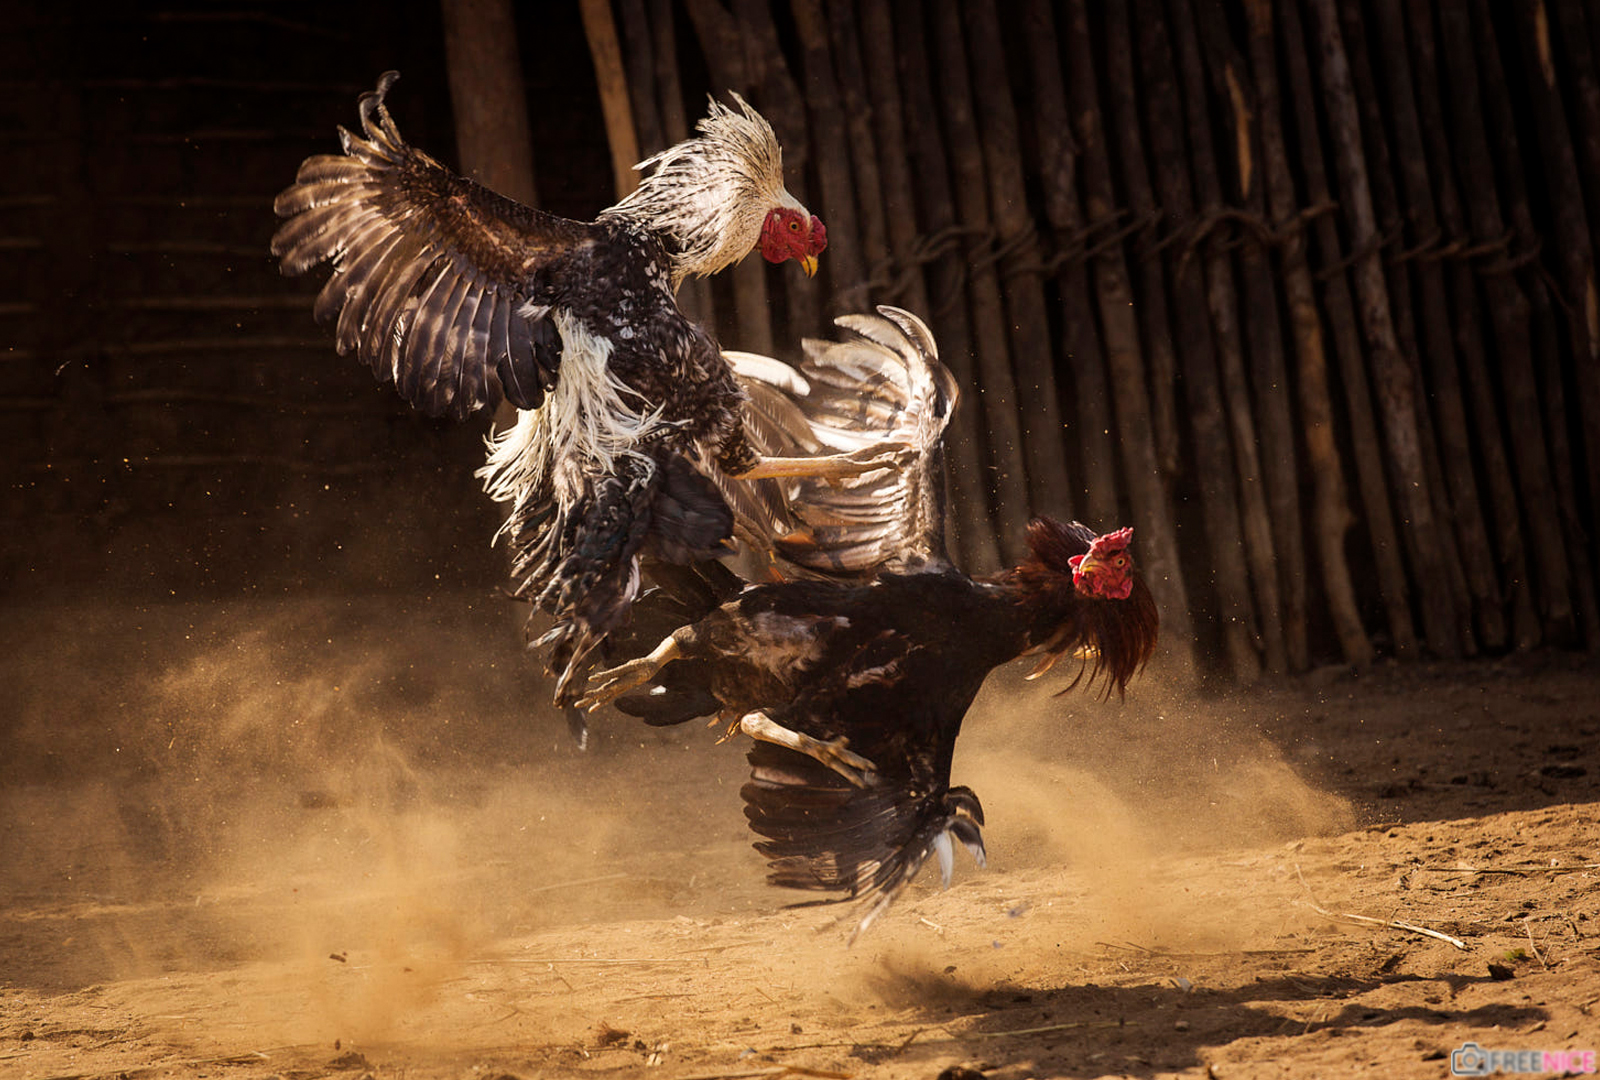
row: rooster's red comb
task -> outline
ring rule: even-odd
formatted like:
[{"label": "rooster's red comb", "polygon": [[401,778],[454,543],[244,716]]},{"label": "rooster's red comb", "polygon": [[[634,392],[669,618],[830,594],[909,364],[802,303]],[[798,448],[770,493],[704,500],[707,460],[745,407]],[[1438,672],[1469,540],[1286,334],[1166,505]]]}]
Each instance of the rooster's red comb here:
[{"label": "rooster's red comb", "polygon": [[1127,548],[1131,540],[1133,529],[1129,526],[1097,537],[1092,541],[1088,555],[1095,557],[1102,557]]}]

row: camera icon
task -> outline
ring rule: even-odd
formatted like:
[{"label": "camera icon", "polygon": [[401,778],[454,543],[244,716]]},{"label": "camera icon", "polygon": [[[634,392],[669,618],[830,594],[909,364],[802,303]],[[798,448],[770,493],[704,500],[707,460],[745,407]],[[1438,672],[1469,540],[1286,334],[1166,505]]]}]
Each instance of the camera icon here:
[{"label": "camera icon", "polygon": [[1490,1056],[1479,1044],[1469,1041],[1450,1054],[1450,1068],[1452,1076],[1486,1076],[1490,1074]]}]

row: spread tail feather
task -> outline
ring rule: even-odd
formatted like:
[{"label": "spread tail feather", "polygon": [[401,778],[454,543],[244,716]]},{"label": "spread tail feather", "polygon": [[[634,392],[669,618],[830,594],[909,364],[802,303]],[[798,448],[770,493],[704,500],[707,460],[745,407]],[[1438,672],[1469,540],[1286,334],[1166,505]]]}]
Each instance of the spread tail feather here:
[{"label": "spread tail feather", "polygon": [[921,791],[910,782],[884,777],[867,788],[855,788],[830,769],[802,755],[767,743],[758,743],[750,750],[751,780],[740,789],[751,830],[766,838],[754,846],[769,859],[768,882],[782,887],[847,893],[842,899],[874,899],[850,936],[852,941],[875,921],[914,878],[930,855],[938,857],[943,885],[948,885],[953,865],[953,840],[963,843],[981,868],[986,860],[981,831],[983,812],[977,796],[967,787],[936,787]]}]

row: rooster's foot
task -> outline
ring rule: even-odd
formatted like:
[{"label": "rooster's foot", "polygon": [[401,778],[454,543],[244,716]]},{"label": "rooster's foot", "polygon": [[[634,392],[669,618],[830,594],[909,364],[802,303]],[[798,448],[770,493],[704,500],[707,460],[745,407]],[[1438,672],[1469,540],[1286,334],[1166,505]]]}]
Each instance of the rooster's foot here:
[{"label": "rooster's foot", "polygon": [[842,736],[831,740],[820,740],[782,726],[759,710],[745,715],[740,722],[740,729],[752,738],[785,747],[812,758],[836,772],[856,787],[866,788],[876,779],[876,766],[871,760],[848,750],[848,739]]},{"label": "rooster's foot", "polygon": [[903,469],[913,454],[910,445],[900,442],[882,442],[852,452],[810,457],[762,457],[751,471],[739,475],[741,480],[811,477],[832,480],[845,479],[880,469]]},{"label": "rooster's foot", "polygon": [[595,674],[583,697],[577,703],[577,707],[591,712],[627,692],[649,681],[667,664],[681,655],[677,639],[669,635],[649,654]]}]

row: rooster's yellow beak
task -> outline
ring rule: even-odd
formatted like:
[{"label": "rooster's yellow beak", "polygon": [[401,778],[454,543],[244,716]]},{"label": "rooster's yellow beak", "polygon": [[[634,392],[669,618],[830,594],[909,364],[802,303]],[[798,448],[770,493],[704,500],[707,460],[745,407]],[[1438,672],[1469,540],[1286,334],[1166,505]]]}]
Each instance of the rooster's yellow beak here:
[{"label": "rooster's yellow beak", "polygon": [[800,263],[803,270],[808,278],[814,277],[818,268],[818,261],[816,257],[809,254],[800,259]]}]

